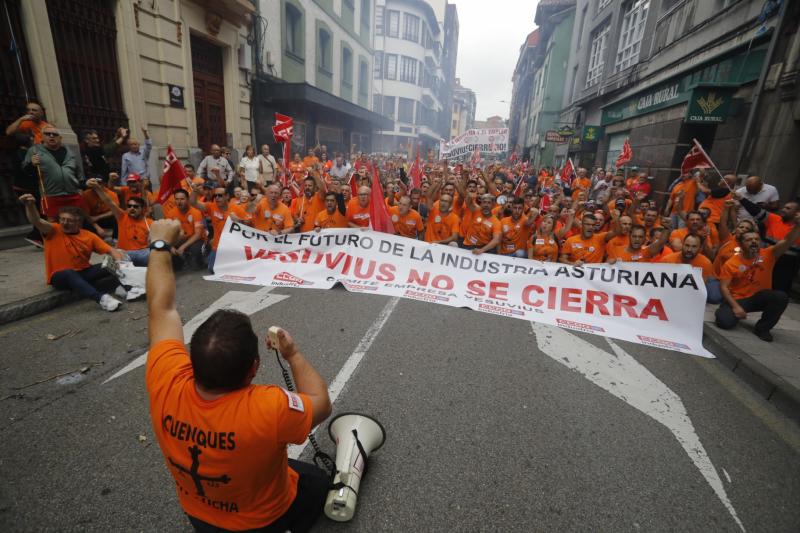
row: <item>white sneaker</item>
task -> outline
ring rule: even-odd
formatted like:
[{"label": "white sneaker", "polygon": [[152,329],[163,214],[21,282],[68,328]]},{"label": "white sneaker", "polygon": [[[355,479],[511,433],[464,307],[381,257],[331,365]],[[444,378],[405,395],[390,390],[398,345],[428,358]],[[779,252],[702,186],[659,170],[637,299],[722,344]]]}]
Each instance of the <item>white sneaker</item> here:
[{"label": "white sneaker", "polygon": [[145,295],[146,291],[144,287],[137,286],[133,286],[127,291],[126,300],[129,301],[133,301]]},{"label": "white sneaker", "polygon": [[103,294],[98,302],[101,308],[106,311],[111,312],[116,311],[122,303],[120,302],[108,294]]},{"label": "white sneaker", "polygon": [[115,295],[119,298],[125,299],[128,297],[128,293],[122,285],[118,285],[115,290]]}]

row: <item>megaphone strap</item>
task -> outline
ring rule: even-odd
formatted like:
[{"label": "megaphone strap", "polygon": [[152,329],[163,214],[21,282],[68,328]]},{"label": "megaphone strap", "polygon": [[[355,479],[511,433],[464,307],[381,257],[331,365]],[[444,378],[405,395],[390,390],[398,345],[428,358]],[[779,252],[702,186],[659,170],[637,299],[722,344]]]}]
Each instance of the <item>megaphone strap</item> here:
[{"label": "megaphone strap", "polygon": [[367,467],[368,461],[367,463],[368,456],[364,449],[362,444],[359,439],[357,430],[354,428],[352,431],[357,446],[362,458],[364,465],[362,471],[362,478],[366,473]]}]

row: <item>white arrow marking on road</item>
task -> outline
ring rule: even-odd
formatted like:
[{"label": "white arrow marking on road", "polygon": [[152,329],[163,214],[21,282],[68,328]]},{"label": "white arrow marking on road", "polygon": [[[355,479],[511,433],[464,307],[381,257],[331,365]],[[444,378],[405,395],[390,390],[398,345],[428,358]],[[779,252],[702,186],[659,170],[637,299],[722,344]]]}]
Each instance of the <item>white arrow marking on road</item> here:
[{"label": "white arrow marking on road", "polygon": [[659,380],[646,368],[610,339],[606,338],[615,355],[608,352],[563,329],[531,322],[539,349],[554,360],[581,374],[586,378],[668,428],[673,434],[741,529],[746,530],[728,498],[722,482],[693,427],[680,397]]},{"label": "white arrow marking on road", "polygon": [[[263,309],[290,297],[286,295],[270,294],[274,287],[264,287],[254,292],[240,291],[229,291],[189,321],[183,327],[184,338],[187,343],[197,328],[215,312],[220,309],[233,309],[251,315]],[[146,351],[103,382],[104,384],[133,370],[145,364],[147,357]]]},{"label": "white arrow marking on road", "polygon": [[[371,345],[382,329],[399,301],[399,297],[394,297],[389,300],[376,319],[366,332],[357,346],[348,358],[331,384],[328,389],[331,405],[333,405],[358,366]],[[288,456],[293,459],[297,459],[302,454],[309,442],[308,438],[302,445],[289,445]],[[313,435],[317,428],[312,429],[311,434]]]}]

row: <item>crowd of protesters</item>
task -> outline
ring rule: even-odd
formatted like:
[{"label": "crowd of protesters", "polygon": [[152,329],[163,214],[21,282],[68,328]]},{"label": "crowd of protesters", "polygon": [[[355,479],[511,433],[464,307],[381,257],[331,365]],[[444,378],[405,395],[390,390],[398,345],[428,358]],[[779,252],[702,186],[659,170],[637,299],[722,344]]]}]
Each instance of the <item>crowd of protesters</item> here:
[{"label": "crowd of protesters", "polygon": [[[425,160],[408,161],[404,156],[329,153],[324,145],[307,150],[305,157],[296,152],[287,164],[271,155],[269,146],[246,147],[240,160],[234,164],[230,149],[214,144],[198,166],[185,165],[186,175],[178,189],[161,206],[156,203],[147,165],[151,144],[147,129],[142,129],[143,143],[121,127],[105,146],[95,131],[85,132],[81,149],[84,174],[79,176],[77,156],[62,145],[59,129],[45,121],[42,106],[31,101],[24,116],[9,126],[5,133],[16,136],[20,144],[17,187],[38,235],[28,238],[44,240],[48,282],[58,287],[70,288],[108,308],[116,306],[94,286],[99,272],[88,264],[90,252],[111,253],[141,266],[148,264],[149,226],[155,218],[174,218],[182,224],[181,240],[173,251],[176,266],[213,271],[220,234],[227,218],[276,234],[343,228],[372,228],[377,198],[397,235],[436,244],[461,247],[477,255],[487,253],[581,266],[590,263],[643,262],[684,263],[701,269],[710,303],[720,304],[716,316],[719,327],[732,328],[750,312],[763,312],[754,332],[765,341],[788,303],[788,294],[800,266],[800,218],[796,199],[779,206],[778,191],[755,175],[740,183],[738,177],[697,169],[676,179],[665,191],[654,191],[649,173],[632,171],[532,169],[526,162],[505,160],[483,165],[474,161],[454,165],[435,160],[431,151]],[[74,274],[58,274],[66,268]]]}]

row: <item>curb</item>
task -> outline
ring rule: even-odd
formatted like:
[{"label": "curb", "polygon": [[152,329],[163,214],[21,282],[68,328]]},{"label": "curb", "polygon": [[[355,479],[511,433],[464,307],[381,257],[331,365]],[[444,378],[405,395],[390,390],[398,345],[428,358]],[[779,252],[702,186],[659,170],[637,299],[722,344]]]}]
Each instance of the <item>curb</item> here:
[{"label": "curb", "polygon": [[0,325],[26,318],[45,312],[75,300],[76,296],[68,291],[52,291],[0,306]]},{"label": "curb", "polygon": [[749,385],[761,396],[793,421],[800,423],[800,390],[791,384],[730,341],[721,332],[704,323],[704,337],[706,348],[714,354],[722,364],[728,368]]}]

